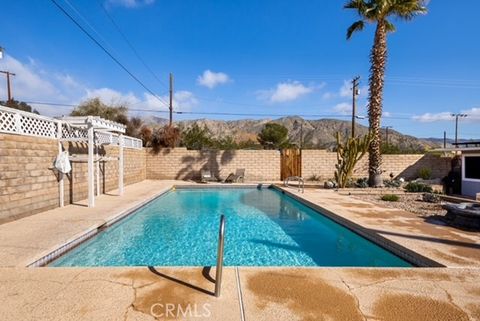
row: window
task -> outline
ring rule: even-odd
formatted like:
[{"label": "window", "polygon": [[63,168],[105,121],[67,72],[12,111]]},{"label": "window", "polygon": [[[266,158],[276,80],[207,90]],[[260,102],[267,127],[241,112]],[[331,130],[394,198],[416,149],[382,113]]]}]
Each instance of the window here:
[{"label": "window", "polygon": [[468,179],[476,179],[480,180],[480,156],[466,156],[464,157],[465,161],[464,163],[465,169],[465,178]]}]

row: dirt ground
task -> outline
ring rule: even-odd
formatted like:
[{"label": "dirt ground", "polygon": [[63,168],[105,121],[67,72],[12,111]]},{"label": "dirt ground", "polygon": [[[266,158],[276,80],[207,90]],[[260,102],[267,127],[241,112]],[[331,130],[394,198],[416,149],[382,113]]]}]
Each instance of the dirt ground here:
[{"label": "dirt ground", "polygon": [[[400,199],[396,202],[390,202],[381,200],[382,194],[351,195],[353,197],[387,207],[391,208],[400,209],[424,216],[432,216],[430,215],[442,216],[446,214],[446,210],[442,210],[441,203],[430,203],[422,201],[422,193],[407,194],[397,193]],[[390,194],[390,192],[385,192],[385,194]]]}]

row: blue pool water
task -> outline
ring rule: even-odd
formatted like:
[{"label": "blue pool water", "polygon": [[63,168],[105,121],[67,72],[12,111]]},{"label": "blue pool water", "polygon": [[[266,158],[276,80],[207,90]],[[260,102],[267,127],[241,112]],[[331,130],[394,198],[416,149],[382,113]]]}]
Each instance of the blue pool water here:
[{"label": "blue pool water", "polygon": [[219,218],[222,213],[226,216],[225,253],[225,265],[230,266],[366,266],[403,267],[411,265],[371,242],[332,221],[319,213],[274,189],[265,189],[181,189],[169,192],[153,201],[125,219],[95,236],[50,264],[53,266],[215,266],[218,237]]}]

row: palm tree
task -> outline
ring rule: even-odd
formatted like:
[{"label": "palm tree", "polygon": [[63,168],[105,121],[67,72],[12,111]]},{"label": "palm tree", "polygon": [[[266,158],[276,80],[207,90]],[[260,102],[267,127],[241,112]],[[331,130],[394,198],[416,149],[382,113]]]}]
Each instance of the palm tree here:
[{"label": "palm tree", "polygon": [[347,35],[347,39],[350,39],[354,32],[363,30],[366,23],[376,24],[376,31],[370,57],[371,64],[369,82],[369,102],[368,107],[369,125],[373,138],[369,148],[369,185],[373,187],[380,187],[383,183],[381,177],[381,156],[380,123],[382,114],[384,79],[387,56],[387,33],[395,31],[395,27],[388,19],[393,17],[408,21],[420,14],[424,14],[428,11],[425,6],[427,2],[420,0],[351,0],[343,7],[346,9],[355,9],[361,18],[361,20],[355,22],[348,28]]}]

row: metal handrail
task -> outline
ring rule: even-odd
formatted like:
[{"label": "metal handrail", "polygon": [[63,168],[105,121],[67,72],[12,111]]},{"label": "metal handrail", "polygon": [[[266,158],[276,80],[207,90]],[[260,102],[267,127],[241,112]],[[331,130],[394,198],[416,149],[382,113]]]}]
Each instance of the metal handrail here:
[{"label": "metal handrail", "polygon": [[225,216],[221,214],[220,220],[219,235],[219,239],[217,253],[216,273],[215,284],[215,296],[219,298],[221,290],[222,274],[223,264],[224,248],[224,244],[225,222]]},{"label": "metal handrail", "polygon": [[289,187],[288,182],[291,180],[297,180],[299,182],[298,185],[298,191],[302,191],[303,194],[304,192],[304,185],[305,185],[303,177],[297,176],[293,176],[286,178],[284,181],[284,186]]}]

